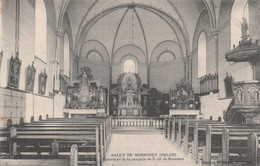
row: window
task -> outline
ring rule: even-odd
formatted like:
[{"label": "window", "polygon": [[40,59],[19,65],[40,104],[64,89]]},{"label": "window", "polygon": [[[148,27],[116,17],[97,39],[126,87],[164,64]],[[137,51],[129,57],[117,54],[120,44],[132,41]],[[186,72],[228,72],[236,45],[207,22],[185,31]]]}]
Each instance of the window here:
[{"label": "window", "polygon": [[69,77],[70,76],[69,72],[70,74],[70,51],[69,46],[70,48],[68,35],[66,32],[64,35],[64,74]]},{"label": "window", "polygon": [[47,26],[47,18],[45,5],[43,0],[39,0],[35,1],[35,55],[42,60],[46,62],[46,44],[47,30],[46,32]]},{"label": "window", "polygon": [[205,32],[202,32],[199,37],[198,44],[198,78],[202,77],[202,76],[206,75],[206,54],[207,56],[206,51],[207,53],[206,48],[206,36]]},{"label": "window", "polygon": [[135,61],[131,59],[128,59],[124,61],[123,66],[123,72],[126,73],[130,73],[128,72],[132,73],[136,73],[136,65]]},{"label": "window", "polygon": [[241,23],[243,22],[242,18],[244,17],[246,19],[247,25],[248,27],[249,25],[249,15],[248,4],[248,0],[237,0],[239,1],[235,1],[232,8],[231,17],[231,49],[233,49],[233,45],[238,46],[239,42],[241,39],[242,34],[241,29]]}]

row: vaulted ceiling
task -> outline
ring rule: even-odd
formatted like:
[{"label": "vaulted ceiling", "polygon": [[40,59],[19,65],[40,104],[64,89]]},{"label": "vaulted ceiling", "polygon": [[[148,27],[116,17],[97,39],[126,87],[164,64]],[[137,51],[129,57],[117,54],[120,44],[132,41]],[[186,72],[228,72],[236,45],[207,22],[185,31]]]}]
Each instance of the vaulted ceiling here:
[{"label": "vaulted ceiling", "polygon": [[[217,16],[221,0],[214,1],[212,0],[159,0],[104,0],[57,0],[55,3],[55,7],[60,12],[56,12],[56,16],[57,20],[62,19],[65,12],[67,12],[71,24],[74,52],[79,54],[84,43],[85,43],[89,40],[95,40],[103,44],[106,49],[111,59],[117,50],[123,46],[128,45],[135,45],[143,51],[149,60],[155,47],[164,41],[173,41],[179,44],[182,56],[186,56],[186,52],[190,52],[192,47],[193,36],[200,13],[206,8],[208,11],[213,30],[217,25]],[[58,28],[62,21],[58,21],[57,26]]]}]

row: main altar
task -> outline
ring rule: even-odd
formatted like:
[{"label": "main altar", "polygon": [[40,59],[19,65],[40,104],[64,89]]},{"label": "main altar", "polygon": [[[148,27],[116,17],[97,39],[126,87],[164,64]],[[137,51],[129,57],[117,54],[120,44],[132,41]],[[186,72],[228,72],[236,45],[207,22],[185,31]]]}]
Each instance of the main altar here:
[{"label": "main altar", "polygon": [[144,84],[142,86],[141,81],[141,80],[138,74],[132,73],[124,73],[120,75],[116,84],[112,84],[110,88],[111,88],[110,93],[110,108],[111,112],[110,113],[116,116],[133,116],[137,117],[142,116],[146,116],[147,114],[147,101],[149,96],[149,90],[148,85]]}]

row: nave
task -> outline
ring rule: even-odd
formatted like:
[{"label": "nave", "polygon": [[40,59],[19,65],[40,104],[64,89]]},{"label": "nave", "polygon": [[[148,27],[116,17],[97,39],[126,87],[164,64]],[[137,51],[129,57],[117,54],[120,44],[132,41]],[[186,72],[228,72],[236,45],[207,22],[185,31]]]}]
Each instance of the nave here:
[{"label": "nave", "polygon": [[[201,163],[208,166],[248,166],[260,166],[259,144],[260,138],[260,41],[260,0],[0,0],[0,165],[26,165],[47,166],[60,165],[64,166],[89,165],[101,166],[106,165],[137,164],[137,159],[142,164],[158,163],[149,156],[163,154],[170,159],[159,161],[158,165],[186,164]],[[119,156],[123,156],[129,151],[130,161],[119,161]],[[175,153],[178,159],[184,157],[184,161],[169,161]]]}]

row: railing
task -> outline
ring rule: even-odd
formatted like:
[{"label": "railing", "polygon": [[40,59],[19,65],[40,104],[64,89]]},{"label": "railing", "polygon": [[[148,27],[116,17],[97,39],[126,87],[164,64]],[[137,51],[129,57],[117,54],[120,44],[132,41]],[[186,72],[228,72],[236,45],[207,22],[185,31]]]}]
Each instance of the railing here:
[{"label": "railing", "polygon": [[154,117],[114,117],[112,121],[112,127],[148,127],[161,129],[164,128],[164,118]]},{"label": "railing", "polygon": [[234,98],[233,97],[227,109],[224,113],[223,117],[226,122],[232,122],[232,118],[233,118],[236,112],[234,111],[236,110],[231,108],[233,107],[235,102]]}]

